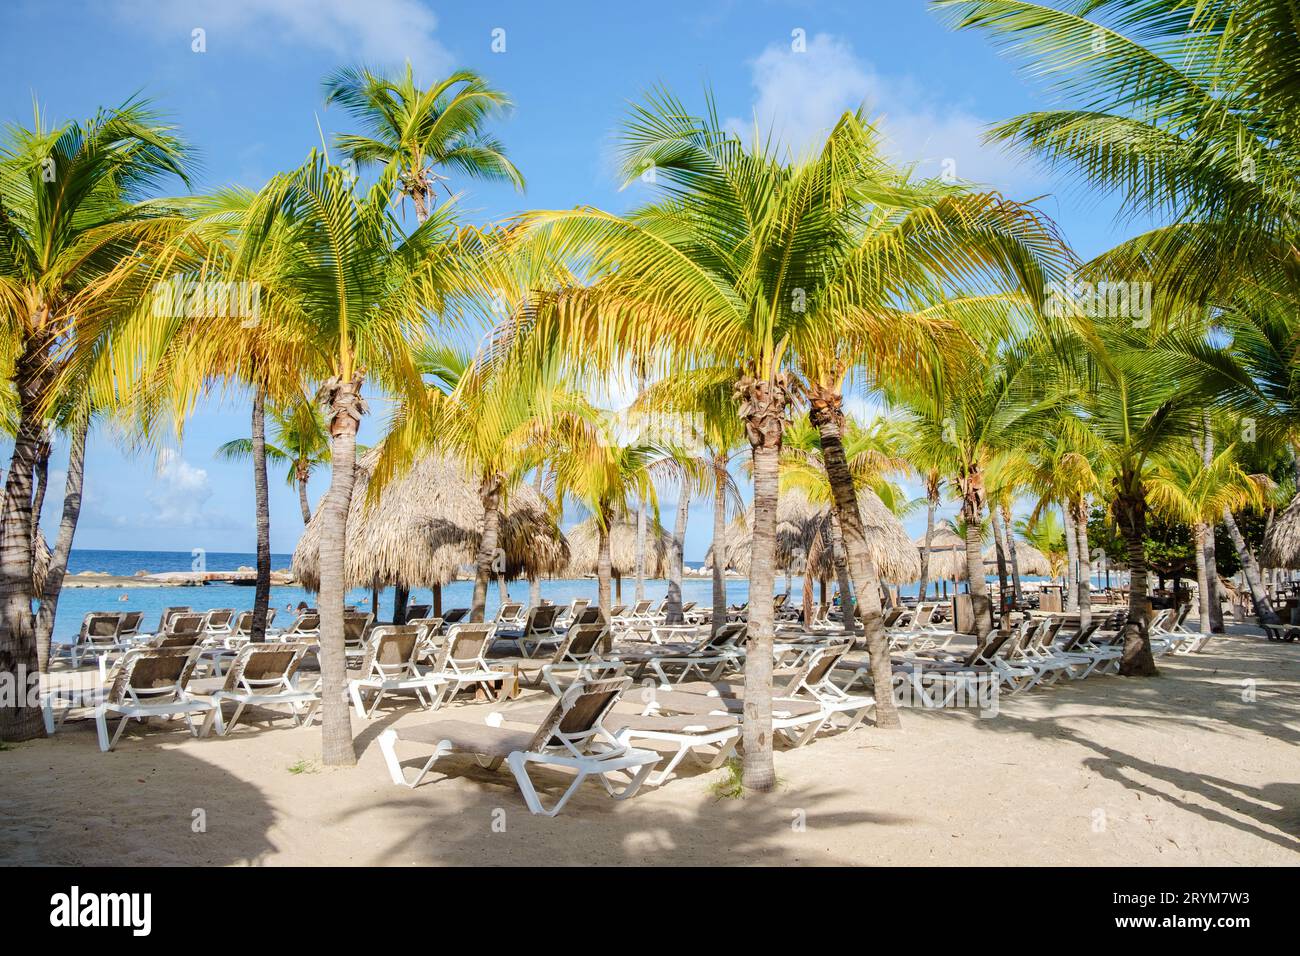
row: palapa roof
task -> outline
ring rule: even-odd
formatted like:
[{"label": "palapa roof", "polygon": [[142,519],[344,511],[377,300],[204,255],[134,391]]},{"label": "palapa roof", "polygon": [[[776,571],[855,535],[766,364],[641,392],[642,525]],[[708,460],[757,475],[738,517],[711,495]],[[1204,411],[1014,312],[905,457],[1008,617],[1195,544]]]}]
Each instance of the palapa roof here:
[{"label": "palapa roof", "polygon": [[[598,573],[599,534],[596,519],[592,517],[573,527],[567,534],[571,559],[567,569],[569,574],[578,576]],[[609,528],[611,558],[613,574],[620,577],[635,576],[637,527],[635,515],[611,519]],[[648,579],[667,578],[673,547],[672,536],[654,521],[649,513],[646,518],[646,547],[645,574]]]},{"label": "palapa roof", "polygon": [[[932,534],[928,573],[930,580],[950,580],[961,581],[966,579],[966,567],[965,540],[945,524],[937,524]],[[923,534],[913,542],[918,551],[918,558],[925,542]]]},{"label": "palapa roof", "polygon": [[[1015,542],[1016,560],[1019,572],[1023,576],[1046,576],[1051,574],[1051,566],[1047,558],[1041,551],[1031,544],[1018,538]],[[983,557],[986,568],[996,569],[996,546],[991,546],[983,552]],[[1011,573],[1010,554],[1006,555],[1008,575]]]},{"label": "palapa roof", "polygon": [[[817,579],[829,579],[835,576],[834,557],[831,547],[829,506],[815,506],[802,492],[792,489],[782,492],[778,500],[776,568],[804,574],[809,556],[814,560],[810,572]],[[870,553],[881,580],[891,584],[915,581],[919,575],[919,558],[902,525],[872,490],[863,488],[859,491],[858,502]],[[752,513],[743,526],[736,521],[728,526],[728,567],[744,574],[748,573],[752,549]],[[822,535],[822,548],[812,547],[818,535]],[[704,567],[712,567],[711,548]]]},{"label": "palapa roof", "polygon": [[1300,495],[1297,495],[1283,512],[1277,516],[1266,534],[1260,557],[1260,562],[1263,567],[1291,569],[1300,568]]},{"label": "palapa roof", "polygon": [[[776,517],[776,569],[802,572],[804,562],[819,528],[819,520],[822,510],[812,504],[802,490],[790,489],[779,493]],[[749,572],[752,550],[753,505],[742,516],[732,521],[726,527],[727,568],[746,576]],[[713,568],[713,549],[712,544],[706,553],[703,566],[707,571]]]},{"label": "palapa roof", "polygon": [[[359,460],[348,521],[345,563],[346,588],[397,585],[413,588],[445,584],[455,580],[462,566],[475,564],[484,515],[477,485],[463,464],[448,456],[432,455],[417,460],[406,473],[391,480],[373,503],[367,500],[369,480],[380,450],[374,447]],[[541,497],[531,486],[521,485],[510,490],[504,507],[500,545],[506,556],[505,577],[543,577],[558,573],[568,565],[568,543],[550,516]],[[302,534],[292,560],[292,573],[309,591],[319,588],[320,509]]]}]

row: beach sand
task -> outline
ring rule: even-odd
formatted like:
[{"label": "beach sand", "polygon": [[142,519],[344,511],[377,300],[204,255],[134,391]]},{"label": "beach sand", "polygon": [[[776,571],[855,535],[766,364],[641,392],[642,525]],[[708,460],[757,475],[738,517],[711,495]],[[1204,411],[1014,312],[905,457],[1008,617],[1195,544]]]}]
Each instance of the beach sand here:
[{"label": "beach sand", "polygon": [[[777,754],[779,793],[737,800],[714,797],[709,786],[725,772],[694,773],[617,803],[591,783],[554,820],[529,815],[507,771],[488,772],[461,758],[451,779],[433,775],[415,791],[390,784],[375,739],[385,727],[435,719],[413,710],[393,708],[370,722],[353,721],[362,758],[354,770],[319,769],[319,730],[243,728],[230,738],[189,739],[182,730],[128,731],[115,754],[99,754],[91,721],[70,722],[52,739],[8,746],[0,755],[0,863],[113,865],[456,864],[1014,864],[1295,865],[1300,859],[1300,644],[1274,644],[1243,634],[1216,639],[1201,655],[1161,659],[1162,678],[1145,680],[1099,677],[1002,699],[998,717],[982,719],[970,712],[905,710],[903,733],[880,733],[869,726]],[[456,718],[476,719],[488,706],[452,707]],[[398,744],[404,760],[419,756],[419,747]]]}]

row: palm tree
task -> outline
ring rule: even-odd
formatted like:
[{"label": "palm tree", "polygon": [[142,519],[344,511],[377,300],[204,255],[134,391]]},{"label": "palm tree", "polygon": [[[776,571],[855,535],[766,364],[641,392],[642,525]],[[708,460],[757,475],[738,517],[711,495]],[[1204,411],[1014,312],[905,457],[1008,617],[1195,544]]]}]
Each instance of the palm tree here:
[{"label": "palm tree", "polygon": [[[304,527],[311,519],[308,485],[311,475],[317,468],[329,462],[329,438],[320,408],[306,396],[301,394],[285,405],[271,404],[268,411],[272,426],[273,442],[265,445],[267,460],[287,466],[286,483],[297,490]],[[228,441],[217,449],[216,456],[228,460],[245,460],[253,456],[253,441],[250,437]],[[365,446],[357,444],[357,454],[364,454]]]},{"label": "palm tree", "polygon": [[261,286],[262,327],[268,339],[296,356],[285,366],[321,384],[318,394],[330,439],[331,484],[321,504],[320,588],[323,754],[326,765],[350,765],[356,760],[345,693],[346,677],[343,637],[345,531],[354,482],[357,428],[368,407],[361,388],[368,381],[407,401],[418,401],[424,388],[410,343],[422,340],[430,315],[441,312],[449,298],[470,288],[473,242],[456,241],[451,204],[440,206],[411,234],[403,235],[389,204],[397,173],[387,169],[368,192],[355,193],[343,171],[314,152],[299,169],[273,177],[263,189],[220,215],[235,239],[229,258],[249,271]]},{"label": "palm tree", "polygon": [[1214,527],[1224,515],[1249,507],[1261,507],[1272,488],[1271,479],[1261,474],[1249,474],[1242,468],[1237,456],[1237,445],[1230,444],[1207,461],[1202,452],[1185,447],[1175,449],[1156,464],[1147,482],[1149,500],[1153,508],[1167,517],[1192,525],[1195,546],[1199,608],[1199,631],[1208,635],[1212,628],[1211,602],[1217,600],[1209,576],[1218,573],[1207,559],[1207,541],[1212,538]]},{"label": "palm tree", "polygon": [[912,432],[913,442],[929,444],[927,465],[947,475],[959,497],[961,525],[964,529],[967,579],[977,639],[983,641],[993,625],[981,550],[984,509],[987,502],[986,472],[998,452],[1014,446],[1043,427],[1057,406],[1041,381],[1040,370],[1049,351],[1047,339],[1036,332],[1003,330],[988,335],[967,354],[910,381],[895,382],[886,393],[891,403],[899,410],[902,429]]},{"label": "palm tree", "polygon": [[[634,409],[640,414],[667,419],[670,426],[667,431],[695,446],[705,467],[700,479],[701,494],[711,493],[713,497],[712,572],[712,630],[716,632],[726,621],[727,520],[729,515],[742,515],[745,505],[729,468],[745,443],[742,421],[735,413],[730,376],[725,369],[707,369],[678,371],[644,389]],[[686,526],[682,521],[683,539]]]},{"label": "palm tree", "polygon": [[598,538],[597,578],[599,606],[607,618],[611,610],[612,566],[609,529],[613,521],[630,513],[630,500],[649,501],[658,527],[657,497],[650,470],[655,461],[662,459],[662,451],[650,445],[619,445],[609,441],[598,426],[573,416],[557,424],[552,455],[556,477],[557,501],[569,497],[581,504],[595,519]]},{"label": "palm tree", "polygon": [[479,622],[484,619],[489,581],[500,572],[500,525],[509,490],[529,471],[539,466],[553,422],[563,415],[590,420],[593,410],[559,375],[556,362],[528,363],[517,361],[517,327],[509,325],[494,331],[485,346],[474,351],[449,345],[427,345],[416,353],[417,368],[433,380],[418,403],[401,407],[383,444],[383,453],[375,471],[377,489],[395,472],[403,469],[419,452],[438,447],[458,457],[479,480],[479,493],[484,515],[477,556],[475,582],[469,620]]},{"label": "palm tree", "polygon": [[[1147,563],[1144,544],[1147,536],[1148,481],[1159,459],[1185,445],[1200,431],[1202,410],[1207,405],[1208,391],[1173,366],[1153,364],[1152,345],[1170,333],[1167,321],[1152,322],[1147,327],[1136,326],[1127,318],[1111,318],[1092,321],[1067,350],[1083,358],[1090,387],[1070,391],[1070,397],[1078,416],[1061,419],[1069,443],[1086,450],[1103,485],[1108,487],[1111,510],[1125,545],[1130,577],[1129,614],[1120,673],[1129,676],[1148,676],[1156,674],[1148,634]],[[1155,367],[1163,367],[1163,375],[1153,374]]]},{"label": "palm tree", "polygon": [[342,68],[324,80],[326,106],[337,101],[368,133],[339,135],[337,145],[359,166],[376,164],[397,169],[400,192],[413,203],[418,223],[424,223],[434,205],[435,185],[447,179],[442,170],[452,169],[476,179],[506,181],[523,190],[524,178],[508,158],[502,143],[484,131],[487,122],[512,107],[508,95],[491,87],[484,78],[471,70],[459,70],[424,90],[417,86],[409,60],[402,75],[394,78],[362,68]]},{"label": "palm tree", "polygon": [[1119,207],[1131,221],[1158,224],[1121,245],[1108,258],[1111,275],[1133,275],[1124,264],[1143,263],[1164,295],[1197,305],[1225,304],[1247,288],[1288,299],[1293,315],[1300,298],[1300,263],[1295,254],[1300,208],[1300,103],[1294,93],[1295,52],[1300,46],[1300,25],[1290,0],[1173,0],[1137,6],[1127,0],[1099,0],[1062,7],[1016,0],[933,0],[932,5],[958,29],[978,28],[989,33],[996,44],[1024,58],[1026,74],[1045,83],[1061,108],[1021,115],[994,126],[990,137],[1034,153],[1052,166],[1076,172],[1091,185],[1120,195]]},{"label": "palm tree", "polygon": [[[746,660],[744,786],[768,791],[776,784],[771,749],[771,714],[774,560],[778,469],[783,429],[791,407],[804,390],[795,362],[805,356],[841,356],[877,375],[895,367],[915,368],[917,353],[898,347],[899,337],[912,338],[895,305],[912,286],[940,287],[997,261],[1017,260],[1028,282],[1036,270],[1023,252],[1052,248],[1056,238],[1022,208],[985,195],[952,194],[934,200],[934,189],[924,190],[928,212],[912,218],[909,191],[893,172],[884,172],[875,133],[860,114],[845,114],[817,154],[788,164],[774,143],[744,145],[724,125],[711,103],[705,118],[695,118],[672,96],[661,91],[633,109],[624,134],[623,165],[628,182],[651,179],[664,198],[622,217],[591,208],[528,213],[521,222],[526,239],[590,267],[599,280],[592,288],[557,295],[550,313],[557,334],[591,364],[610,368],[630,353],[676,367],[726,369],[751,450],[754,489],[749,631],[751,650]],[[902,210],[889,222],[866,228],[873,199]],[[1026,242],[1013,243],[995,223],[1022,221]],[[820,358],[816,386],[840,381]],[[842,512],[856,506],[837,471],[837,500],[846,489]],[[860,527],[851,549],[856,567],[862,567]],[[827,419],[832,430],[838,425],[830,402]]]},{"label": "palm tree", "polygon": [[1042,553],[1047,560],[1050,574],[1054,578],[1061,578],[1065,572],[1067,559],[1066,538],[1063,526],[1055,506],[1047,506],[1037,510],[1035,515],[1017,520],[1014,530],[1026,541]]},{"label": "palm tree", "polygon": [[[167,227],[166,206],[146,199],[169,175],[185,180],[185,147],[146,104],[133,100],[85,121],[50,127],[37,109],[31,128],[10,127],[0,151],[0,304],[6,375],[14,390],[17,419],[13,452],[6,477],[2,517],[4,534],[0,552],[0,669],[15,687],[28,687],[23,671],[34,680],[40,666],[35,629],[32,583],[34,472],[67,365],[78,352],[95,350],[104,344],[89,337],[85,328],[107,313],[121,311],[142,294],[143,269]],[[25,705],[29,695],[18,692],[16,706],[0,707],[0,740],[26,740],[44,733],[38,709]]]}]

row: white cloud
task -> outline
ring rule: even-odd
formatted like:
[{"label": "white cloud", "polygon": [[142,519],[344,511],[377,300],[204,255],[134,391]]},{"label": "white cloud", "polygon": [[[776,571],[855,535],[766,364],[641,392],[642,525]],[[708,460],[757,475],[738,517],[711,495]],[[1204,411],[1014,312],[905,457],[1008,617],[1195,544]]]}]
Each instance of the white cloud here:
[{"label": "white cloud", "polygon": [[207,0],[179,5],[169,0],[116,0],[120,15],[189,47],[192,29],[205,30],[208,56],[233,46],[282,49],[285,43],[325,50],[347,60],[359,60],[378,65],[396,65],[409,58],[424,75],[443,71],[451,65],[451,56],[436,37],[437,15],[416,0]]},{"label": "white cloud", "polygon": [[203,509],[213,492],[207,470],[191,465],[174,449],[165,449],[160,452],[155,470],[155,484],[144,496],[152,508],[151,513],[141,518],[141,523],[168,528],[227,528],[235,525],[227,516],[210,514]]},{"label": "white cloud", "polygon": [[1023,192],[1041,177],[1032,166],[1004,153],[999,146],[986,146],[980,141],[990,121],[936,95],[909,77],[884,77],[856,55],[848,42],[829,34],[817,34],[807,41],[805,52],[794,52],[788,44],[772,44],[750,63],[755,96],[752,118],[728,120],[729,127],[748,139],[756,129],[762,138],[770,134],[798,155],[814,147],[845,111],[865,105],[869,116],[880,125],[890,157],[904,164],[915,164],[920,175],[939,175],[946,165],[961,179],[993,185],[1010,192]]}]

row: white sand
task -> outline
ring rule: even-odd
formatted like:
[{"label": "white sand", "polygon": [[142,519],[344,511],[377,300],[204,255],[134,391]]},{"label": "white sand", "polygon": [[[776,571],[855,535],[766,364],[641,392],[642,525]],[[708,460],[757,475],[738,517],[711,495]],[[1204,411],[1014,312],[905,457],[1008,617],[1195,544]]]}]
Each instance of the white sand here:
[{"label": "white sand", "polygon": [[[967,712],[905,712],[902,734],[879,733],[869,726],[777,755],[779,794],[718,801],[708,790],[721,773],[685,776],[619,804],[592,783],[554,820],[529,816],[507,772],[491,773],[460,759],[450,780],[436,775],[415,791],[390,784],[374,740],[383,727],[432,718],[396,708],[357,729],[361,759],[357,769],[290,773],[291,764],[319,759],[319,730],[244,728],[228,739],[192,740],[179,731],[128,732],[114,754],[99,754],[90,721],[70,722],[54,739],[11,746],[0,754],[0,862],[68,864],[746,864],[1107,864],[1230,865],[1300,864],[1300,644],[1271,644],[1258,637],[1231,636],[1190,658],[1163,659],[1160,679],[1093,678],[1002,700],[1000,717],[982,720]],[[472,719],[485,708],[457,706],[453,716]],[[1244,681],[1254,681],[1255,702],[1243,702]],[[402,756],[415,757],[418,748],[402,744]],[[194,832],[199,809],[207,832]]]}]

